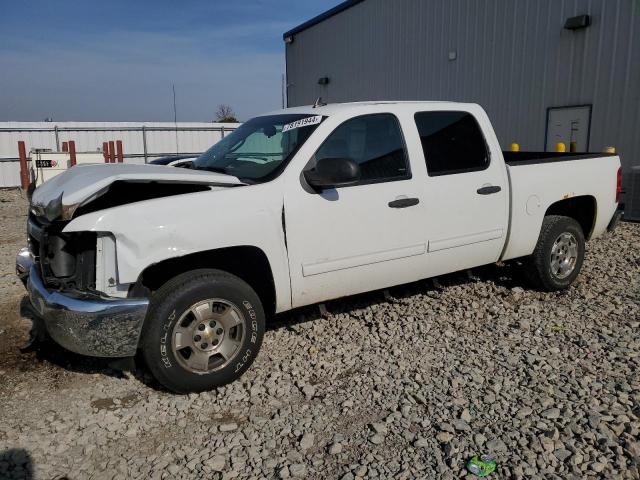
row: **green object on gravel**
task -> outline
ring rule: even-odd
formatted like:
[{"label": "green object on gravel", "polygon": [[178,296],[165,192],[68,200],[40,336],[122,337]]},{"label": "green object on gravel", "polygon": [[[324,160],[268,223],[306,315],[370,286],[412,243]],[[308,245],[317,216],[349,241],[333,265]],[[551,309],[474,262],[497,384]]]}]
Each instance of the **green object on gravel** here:
[{"label": "green object on gravel", "polygon": [[485,477],[495,471],[496,467],[496,463],[494,459],[489,455],[482,455],[479,457],[476,455],[469,460],[466,466],[469,472],[479,477]]}]

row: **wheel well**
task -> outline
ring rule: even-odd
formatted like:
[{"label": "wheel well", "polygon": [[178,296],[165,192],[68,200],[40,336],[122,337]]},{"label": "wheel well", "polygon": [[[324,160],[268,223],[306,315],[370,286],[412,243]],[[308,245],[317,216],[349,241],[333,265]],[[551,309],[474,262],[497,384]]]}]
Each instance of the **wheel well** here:
[{"label": "wheel well", "polygon": [[558,201],[552,204],[546,211],[545,216],[552,215],[560,215],[569,217],[575,219],[580,225],[586,239],[590,238],[595,223],[596,211],[596,199],[591,196],[578,196]]},{"label": "wheel well", "polygon": [[194,253],[184,256],[168,259],[148,267],[141,274],[135,288],[143,290],[155,291],[168,281],[178,275],[192,270],[204,268],[213,268],[225,271],[237,276],[246,282],[255,290],[262,302],[266,315],[274,314],[276,306],[275,285],[269,262],[265,254],[261,249],[251,246],[237,246]]}]

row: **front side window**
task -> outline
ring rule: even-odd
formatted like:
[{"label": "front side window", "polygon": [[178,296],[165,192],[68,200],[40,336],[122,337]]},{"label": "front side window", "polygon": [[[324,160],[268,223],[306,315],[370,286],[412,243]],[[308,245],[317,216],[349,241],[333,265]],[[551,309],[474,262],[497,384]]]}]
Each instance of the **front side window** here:
[{"label": "front side window", "polygon": [[435,176],[484,170],[489,165],[489,158],[484,137],[480,128],[474,117],[467,112],[453,111],[434,111],[430,112],[417,112],[414,117],[419,134],[429,176]]},{"label": "front side window", "polygon": [[193,162],[193,168],[223,173],[235,176],[250,183],[258,183],[270,180],[279,174],[294,155],[325,118],[317,115],[301,114],[281,114],[257,117],[246,122],[204,153]]},{"label": "front side window", "polygon": [[405,146],[399,123],[395,116],[391,114],[372,114],[358,117],[348,120],[336,128],[324,142],[315,155],[315,161],[325,158],[348,158],[359,164],[361,172],[361,183],[369,183],[406,178],[410,177]]}]

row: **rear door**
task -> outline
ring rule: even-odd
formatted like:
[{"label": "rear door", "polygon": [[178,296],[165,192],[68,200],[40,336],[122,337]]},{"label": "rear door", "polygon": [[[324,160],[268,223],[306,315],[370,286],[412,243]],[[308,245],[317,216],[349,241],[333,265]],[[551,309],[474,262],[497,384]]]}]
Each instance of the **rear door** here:
[{"label": "rear door", "polygon": [[507,232],[508,187],[505,168],[495,136],[488,142],[475,116],[468,111],[426,111],[415,113],[414,118],[427,168],[427,176],[422,183],[422,195],[427,206],[425,219],[428,244],[428,274],[434,275],[490,263],[497,261],[503,248]]}]

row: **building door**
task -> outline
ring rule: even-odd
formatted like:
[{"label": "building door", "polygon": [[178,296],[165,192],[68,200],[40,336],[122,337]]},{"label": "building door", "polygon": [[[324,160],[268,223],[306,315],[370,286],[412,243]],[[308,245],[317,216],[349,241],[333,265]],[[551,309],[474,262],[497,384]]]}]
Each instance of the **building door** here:
[{"label": "building door", "polygon": [[591,113],[591,105],[584,106],[562,107],[549,108],[547,116],[546,151],[553,152],[558,143],[564,143],[568,151],[584,152],[588,151]]}]

